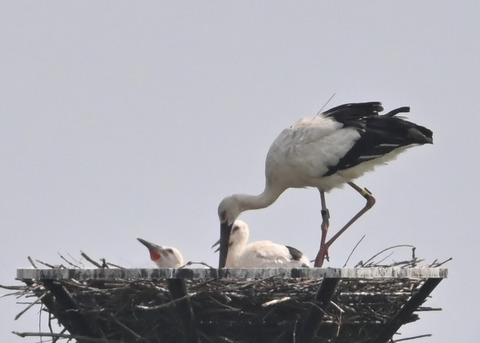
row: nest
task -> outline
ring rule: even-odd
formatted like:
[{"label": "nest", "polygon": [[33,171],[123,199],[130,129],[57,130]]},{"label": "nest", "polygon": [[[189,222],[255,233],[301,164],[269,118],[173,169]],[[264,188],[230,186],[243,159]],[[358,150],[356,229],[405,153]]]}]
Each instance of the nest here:
[{"label": "nest", "polygon": [[[386,267],[323,269],[260,269],[238,270],[194,269],[72,269],[61,268],[18,270],[19,277],[27,286],[17,290],[24,297],[36,296],[37,301],[31,304],[42,302],[49,314],[49,320],[57,319],[65,329],[59,332],[31,333],[16,333],[21,336],[50,336],[55,341],[62,338],[74,339],[78,342],[304,342],[393,342],[392,336],[402,324],[419,320],[418,311],[439,310],[421,305],[446,272],[438,263],[432,268],[398,268]],[[426,293],[412,305],[412,299],[422,292]],[[432,280],[436,280],[435,285],[425,292],[426,286]],[[402,314],[409,303],[413,309]]]}]

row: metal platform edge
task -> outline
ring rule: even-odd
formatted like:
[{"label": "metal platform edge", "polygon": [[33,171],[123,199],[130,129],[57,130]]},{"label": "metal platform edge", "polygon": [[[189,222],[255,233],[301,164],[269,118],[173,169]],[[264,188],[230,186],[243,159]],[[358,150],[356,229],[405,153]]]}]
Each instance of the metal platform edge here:
[{"label": "metal platform edge", "polygon": [[359,279],[418,278],[422,279],[435,278],[447,278],[448,268],[430,268],[426,267],[412,268],[377,267],[369,268],[308,268],[294,269],[274,268],[262,269],[258,268],[248,269],[201,269],[197,268],[161,269],[140,268],[124,269],[67,269],[63,268],[41,269],[27,269],[21,268],[17,269],[17,280],[44,280],[48,279],[55,280],[69,279],[84,280],[147,279],[169,279],[173,278],[192,279],[213,279],[221,277],[223,279],[259,279],[271,277],[296,278],[326,278]]}]

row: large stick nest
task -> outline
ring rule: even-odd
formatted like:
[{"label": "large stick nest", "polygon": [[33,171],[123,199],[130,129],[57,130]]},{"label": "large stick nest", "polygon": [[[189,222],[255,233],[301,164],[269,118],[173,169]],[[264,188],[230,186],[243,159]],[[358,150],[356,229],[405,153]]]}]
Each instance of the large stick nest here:
[{"label": "large stick nest", "polygon": [[[422,286],[425,280],[420,278],[387,278],[369,279],[341,278],[327,306],[321,306],[315,298],[324,278],[296,278],[279,275],[260,279],[205,278],[201,279],[181,279],[187,291],[187,296],[175,294],[179,279],[127,278],[110,280],[94,279],[22,280],[28,285],[20,291],[24,297],[36,296],[45,305],[51,319],[56,318],[67,331],[35,334],[38,336],[51,336],[56,340],[60,338],[75,339],[80,342],[192,342],[192,327],[195,339],[201,342],[295,342],[300,333],[311,310],[319,307],[324,314],[314,338],[314,342],[371,342],[384,325],[390,325],[401,308]],[[420,319],[415,312],[404,321],[411,322]],[[436,310],[428,307],[419,307],[415,311]],[[16,333],[22,336],[35,335],[34,333]],[[410,262],[402,267],[412,267]]]},{"label": "large stick nest", "polygon": [[[244,280],[186,280],[190,301],[195,318],[195,323],[203,342],[259,342],[290,341],[311,307],[315,305],[314,298],[322,279],[289,279],[272,277],[267,279],[250,281]],[[63,280],[55,282],[68,293],[78,308],[66,310],[53,304],[47,307],[67,327],[77,326],[76,317],[69,316],[68,311],[74,311],[83,317],[94,337],[102,337],[106,340],[129,342],[138,340],[142,342],[175,342],[186,333],[176,306],[187,299],[173,300],[168,289],[167,280],[118,280],[113,282]],[[343,280],[339,284],[331,305],[327,309],[317,335],[319,342],[354,342],[369,341],[376,333],[381,325],[389,322],[420,284],[421,280],[391,280],[375,281]],[[39,298],[49,292],[40,284],[31,284]],[[419,317],[414,313],[408,321],[416,321]]]}]

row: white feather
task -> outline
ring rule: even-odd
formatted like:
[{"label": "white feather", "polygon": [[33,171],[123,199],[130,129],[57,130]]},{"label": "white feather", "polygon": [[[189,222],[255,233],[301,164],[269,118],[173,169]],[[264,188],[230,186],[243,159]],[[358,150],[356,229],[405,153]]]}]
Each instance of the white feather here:
[{"label": "white feather", "polygon": [[285,268],[298,268],[308,266],[310,262],[308,258],[304,255],[298,260],[294,260],[291,255],[289,250],[286,246],[274,243],[270,241],[259,241],[251,243],[247,245],[249,234],[249,229],[247,224],[240,220],[235,220],[230,237],[230,241],[226,263],[226,268],[276,268],[280,267]]}]

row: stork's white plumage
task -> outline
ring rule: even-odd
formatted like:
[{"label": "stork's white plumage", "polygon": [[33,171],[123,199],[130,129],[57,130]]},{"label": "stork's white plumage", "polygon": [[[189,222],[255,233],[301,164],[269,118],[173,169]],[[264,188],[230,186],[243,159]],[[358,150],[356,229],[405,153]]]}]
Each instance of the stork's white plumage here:
[{"label": "stork's white plumage", "polygon": [[150,255],[151,260],[160,268],[177,268],[183,265],[183,259],[182,255],[179,250],[173,247],[159,246],[153,243],[147,241],[140,238],[136,238],[149,249]]},{"label": "stork's white plumage", "polygon": [[301,252],[297,249],[268,241],[261,241],[253,242],[247,245],[249,234],[249,228],[247,224],[240,220],[236,220],[233,225],[230,237],[227,257],[225,267],[230,268],[295,268],[308,267],[310,263],[309,259]]},{"label": "stork's white plumage", "polygon": [[[221,225],[219,267],[225,266],[230,233],[233,223],[242,211],[264,208],[270,205],[288,188],[316,187],[320,191],[322,208],[322,235],[320,249],[314,266],[321,266],[325,257],[328,257],[328,248],[347,228],[373,205],[375,201],[370,192],[355,185],[352,181],[368,171],[393,159],[401,152],[412,146],[433,143],[431,130],[395,116],[396,114],[409,111],[408,107],[399,108],[383,115],[378,115],[383,109],[380,102],[346,104],[333,108],[310,119],[302,119],[292,126],[284,130],[273,142],[267,155],[265,168],[266,184],[264,191],[258,195],[234,194],[223,199],[219,205],[218,212]],[[340,186],[347,183],[367,199],[367,205],[326,243],[329,216],[325,201],[325,192]]]}]

